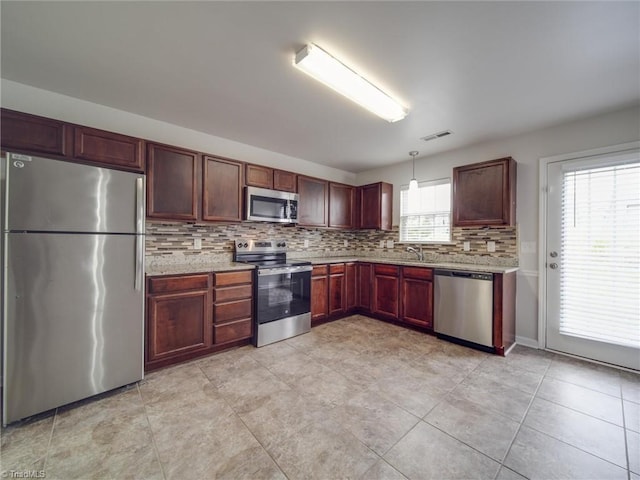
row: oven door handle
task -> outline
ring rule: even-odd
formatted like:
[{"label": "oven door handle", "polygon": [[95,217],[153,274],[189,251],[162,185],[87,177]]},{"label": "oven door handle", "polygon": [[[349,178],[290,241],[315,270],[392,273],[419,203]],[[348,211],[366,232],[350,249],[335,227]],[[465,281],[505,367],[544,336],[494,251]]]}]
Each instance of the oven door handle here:
[{"label": "oven door handle", "polygon": [[258,276],[272,275],[294,273],[311,272],[313,267],[310,265],[305,266],[285,267],[280,267],[260,269],[257,270]]}]

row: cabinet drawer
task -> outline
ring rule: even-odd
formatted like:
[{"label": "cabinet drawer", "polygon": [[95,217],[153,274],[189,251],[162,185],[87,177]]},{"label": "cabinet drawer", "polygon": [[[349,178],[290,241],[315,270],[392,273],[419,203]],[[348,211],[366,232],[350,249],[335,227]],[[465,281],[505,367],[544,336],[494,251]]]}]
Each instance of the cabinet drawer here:
[{"label": "cabinet drawer", "polygon": [[386,265],[376,264],[374,267],[374,273],[377,274],[383,275],[398,276],[399,272],[399,267],[391,265]]},{"label": "cabinet drawer", "polygon": [[222,325],[214,325],[213,334],[213,340],[214,344],[220,344],[252,337],[252,323],[251,319],[243,319]]},{"label": "cabinet drawer", "polygon": [[246,271],[229,272],[217,273],[214,276],[214,284],[216,287],[220,286],[224,286],[240,284],[245,283],[252,283],[253,276],[251,269]]},{"label": "cabinet drawer", "polygon": [[213,320],[215,324],[227,323],[231,321],[243,318],[251,318],[252,314],[252,299],[245,299],[226,303],[214,304],[213,309]]},{"label": "cabinet drawer", "polygon": [[345,271],[345,264],[340,263],[342,264],[331,264],[329,267],[330,274],[335,274],[344,273]]},{"label": "cabinet drawer", "polygon": [[201,289],[205,289],[209,288],[209,275],[190,275],[186,276],[158,277],[150,277],[148,280],[148,292],[152,294]]},{"label": "cabinet drawer", "polygon": [[213,301],[217,303],[228,302],[233,300],[246,299],[250,299],[252,296],[252,285],[248,284],[249,285],[241,285],[229,287],[217,288],[214,289],[214,297]]},{"label": "cabinet drawer", "polygon": [[432,280],[433,276],[433,270],[429,268],[411,267],[403,267],[403,276],[406,278],[411,278],[427,280]]},{"label": "cabinet drawer", "polygon": [[319,276],[326,275],[328,272],[328,265],[315,265],[317,266],[313,266],[312,275],[313,276]]}]

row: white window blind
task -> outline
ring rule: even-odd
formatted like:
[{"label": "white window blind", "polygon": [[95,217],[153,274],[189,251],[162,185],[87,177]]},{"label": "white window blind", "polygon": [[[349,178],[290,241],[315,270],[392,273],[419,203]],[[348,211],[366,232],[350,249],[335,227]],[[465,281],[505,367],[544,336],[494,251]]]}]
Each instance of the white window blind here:
[{"label": "white window blind", "polygon": [[451,238],[450,220],[451,216],[451,184],[450,179],[442,179],[433,181],[420,182],[416,190],[409,190],[408,186],[401,186],[400,205],[400,242],[414,243],[427,242],[449,242]]},{"label": "white window blind", "polygon": [[560,264],[560,333],[577,336],[614,344],[640,348],[640,163],[635,162],[626,164],[564,172],[563,180],[562,211],[562,234]]}]

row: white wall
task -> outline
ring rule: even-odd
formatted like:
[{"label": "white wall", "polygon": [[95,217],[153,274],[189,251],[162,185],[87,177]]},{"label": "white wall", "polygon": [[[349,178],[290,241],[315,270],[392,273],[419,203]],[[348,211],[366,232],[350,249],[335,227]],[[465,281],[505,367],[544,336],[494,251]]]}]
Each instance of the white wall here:
[{"label": "white wall", "polygon": [[[416,160],[416,177],[418,181],[451,177],[452,167],[509,156],[513,157],[518,164],[517,177],[517,216],[519,244],[538,241],[538,205],[539,197],[538,174],[539,158],[640,140],[640,108],[636,106],[497,141],[493,141]],[[538,252],[519,254],[520,266],[517,283],[517,318],[516,333],[521,343],[537,345],[537,298]],[[385,181],[394,184],[394,224],[398,224],[399,212],[399,195],[400,185],[407,184],[412,174],[411,165],[410,161],[404,163],[362,172],[357,175],[357,185],[379,181]]]},{"label": "white wall", "polygon": [[0,97],[2,107],[19,111],[146,139],[207,153],[278,168],[308,175],[351,184],[355,183],[355,174],[334,168],[321,165],[238,142],[192,130],[164,122],[67,96],[2,79]]}]

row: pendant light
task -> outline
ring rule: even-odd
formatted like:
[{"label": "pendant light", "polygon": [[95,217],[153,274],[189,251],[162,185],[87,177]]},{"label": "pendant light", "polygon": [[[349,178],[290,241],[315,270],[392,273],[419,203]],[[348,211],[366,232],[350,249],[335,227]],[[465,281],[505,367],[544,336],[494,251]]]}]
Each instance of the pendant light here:
[{"label": "pendant light", "polygon": [[418,188],[418,182],[416,178],[415,177],[415,157],[420,153],[417,151],[410,151],[409,154],[412,158],[413,162],[413,174],[412,178],[409,183],[409,190],[417,190]]}]

